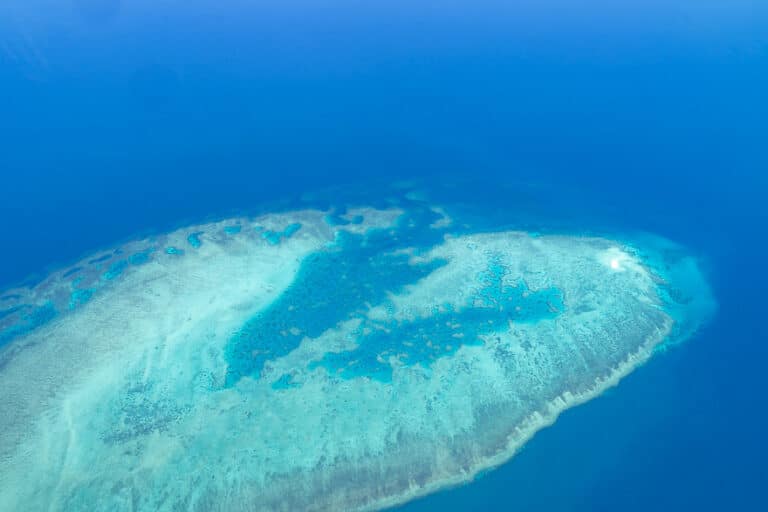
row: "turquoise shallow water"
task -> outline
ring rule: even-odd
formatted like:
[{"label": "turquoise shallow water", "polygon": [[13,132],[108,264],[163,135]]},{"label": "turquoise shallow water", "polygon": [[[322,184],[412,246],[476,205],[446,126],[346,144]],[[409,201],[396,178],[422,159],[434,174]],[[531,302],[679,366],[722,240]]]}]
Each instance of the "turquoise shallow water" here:
[{"label": "turquoise shallow water", "polygon": [[[691,338],[712,316],[717,306],[698,262],[685,247],[652,235],[611,235],[544,223],[532,233],[501,224],[491,216],[474,218],[467,206],[427,201],[441,189],[413,184],[387,185],[386,209],[346,206],[331,215],[311,207],[318,197],[306,200],[303,208],[190,226],[131,242],[53,273],[35,286],[14,289],[0,323],[6,346],[0,354],[0,381],[6,390],[1,406],[16,408],[0,430],[0,454],[7,462],[0,476],[0,507],[162,510],[185,506],[195,510],[368,510],[402,504],[471,481],[507,462],[540,430],[552,424],[563,411],[598,397],[656,354]],[[191,247],[183,253],[166,250],[186,241]]]},{"label": "turquoise shallow water", "polygon": [[[423,205],[419,205],[399,220],[396,231],[385,229],[360,235],[341,234],[336,241],[337,248],[330,252],[309,258],[303,265],[291,287],[265,311],[246,323],[230,342],[228,349],[228,383],[235,383],[243,375],[258,375],[266,361],[285,355],[296,348],[305,336],[316,337],[340,321],[358,316],[365,303],[375,304],[419,281],[447,262],[438,260],[412,265],[408,254],[396,252],[408,250],[422,253],[432,248],[448,230],[436,230],[429,225],[442,217]],[[468,343],[477,343],[477,336],[492,322],[531,322],[554,315],[562,306],[562,297],[557,289],[543,290],[528,294],[524,282],[513,288],[501,282],[505,268],[498,263],[476,278],[483,285],[477,297],[467,299],[467,311],[462,307],[456,312],[451,304],[427,318],[412,322],[388,321],[369,324],[363,321],[355,330],[357,349],[328,355],[316,364],[350,378],[364,376],[386,380],[391,378],[391,368],[376,358],[382,353],[402,351],[404,343],[418,342],[406,354],[411,363],[426,363],[459,348],[462,343],[457,341],[448,352],[444,347],[429,347],[417,341],[427,335],[450,339],[451,330],[446,324],[458,323],[465,326],[464,332]],[[469,309],[475,299],[481,301],[482,309]],[[331,225],[343,225],[345,222],[333,221]],[[260,354],[255,357],[251,355],[255,350]],[[364,335],[365,329],[374,331]],[[281,383],[290,376],[282,376]]]}]

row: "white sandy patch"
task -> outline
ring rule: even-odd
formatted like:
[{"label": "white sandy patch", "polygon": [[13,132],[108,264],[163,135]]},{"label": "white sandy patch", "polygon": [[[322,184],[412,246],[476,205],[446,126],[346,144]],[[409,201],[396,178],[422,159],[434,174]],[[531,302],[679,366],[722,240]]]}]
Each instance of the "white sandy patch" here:
[{"label": "white sandy patch", "polygon": [[431,229],[441,229],[449,226],[453,224],[453,220],[446,212],[444,208],[437,206],[431,208],[431,210],[441,216],[439,219],[430,224]]}]

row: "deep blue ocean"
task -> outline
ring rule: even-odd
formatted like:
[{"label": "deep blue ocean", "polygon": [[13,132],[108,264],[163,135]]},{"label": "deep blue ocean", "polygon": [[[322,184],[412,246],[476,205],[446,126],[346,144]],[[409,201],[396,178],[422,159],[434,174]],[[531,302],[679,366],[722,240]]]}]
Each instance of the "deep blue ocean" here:
[{"label": "deep blue ocean", "polygon": [[407,512],[486,510],[598,511],[697,510],[768,510],[768,414],[766,298],[766,258],[768,247],[768,3],[758,0],[499,1],[201,0],[154,2],[147,0],[6,0],[0,8],[0,289],[44,276],[46,271],[129,238],[223,216],[299,205],[304,194],[322,189],[329,203],[375,199],[384,184],[411,180],[438,202],[464,202],[479,218],[539,228],[647,230],[681,242],[702,258],[720,307],[714,320],[685,345],[660,355],[600,398],[564,413],[554,426],[539,433],[511,462],[467,486],[433,495],[402,507]]}]

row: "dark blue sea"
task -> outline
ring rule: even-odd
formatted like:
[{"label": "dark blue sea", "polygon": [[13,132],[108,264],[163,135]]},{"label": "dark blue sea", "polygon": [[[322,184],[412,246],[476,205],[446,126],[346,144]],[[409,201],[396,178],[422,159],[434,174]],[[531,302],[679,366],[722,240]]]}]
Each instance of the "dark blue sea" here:
[{"label": "dark blue sea", "polygon": [[403,512],[494,510],[588,511],[707,510],[768,510],[768,414],[766,298],[768,239],[768,3],[757,0],[496,1],[208,0],[6,0],[0,8],[0,289],[36,280],[84,255],[140,235],[229,215],[300,206],[311,192],[329,205],[384,200],[376,195],[392,182],[410,182],[437,203],[461,204],[477,218],[536,229],[650,231],[682,243],[702,260],[720,306],[714,320],[684,345],[661,354],[603,396],[563,414],[555,425],[539,433],[511,462],[468,485],[403,505]]}]

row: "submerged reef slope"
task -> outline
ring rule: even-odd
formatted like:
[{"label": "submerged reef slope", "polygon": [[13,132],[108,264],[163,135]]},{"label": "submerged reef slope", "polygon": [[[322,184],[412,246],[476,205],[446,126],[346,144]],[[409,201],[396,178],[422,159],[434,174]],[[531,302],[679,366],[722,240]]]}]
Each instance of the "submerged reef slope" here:
[{"label": "submerged reef slope", "polygon": [[298,211],[194,226],[97,254],[50,276],[33,288],[8,291],[0,302],[0,510],[219,511],[374,510],[400,503],[448,485],[460,484],[505,461],[538,430],[554,421],[562,410],[596,396],[649,358],[658,348],[689,336],[712,312],[714,302],[694,260],[673,243],[650,236],[621,242],[599,237],[463,231],[438,208],[415,207],[398,210],[350,209],[342,212]]}]

